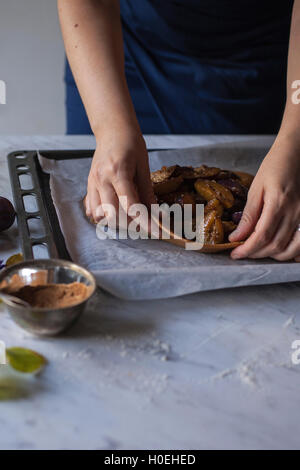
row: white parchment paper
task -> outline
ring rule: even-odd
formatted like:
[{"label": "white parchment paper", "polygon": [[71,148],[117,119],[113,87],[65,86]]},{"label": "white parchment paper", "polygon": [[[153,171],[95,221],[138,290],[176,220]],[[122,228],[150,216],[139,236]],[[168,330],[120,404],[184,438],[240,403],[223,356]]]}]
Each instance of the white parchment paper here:
[{"label": "white parchment paper", "polygon": [[[269,259],[261,260],[231,260],[228,253],[212,254],[202,254],[186,251],[163,241],[151,240],[99,240],[96,236],[96,229],[84,217],[82,202],[86,192],[86,184],[91,161],[87,159],[77,159],[61,161],[50,160],[40,156],[40,160],[43,170],[50,174],[51,193],[68,250],[73,260],[93,272],[99,284],[102,288],[119,297],[129,299],[155,299],[179,296],[200,291],[251,285],[300,281],[300,265],[296,263],[280,263]],[[198,166],[203,163],[228,169],[233,169],[255,173],[268,149],[260,140],[257,144],[245,141],[245,142],[210,145],[205,147],[175,150],[158,151],[149,153],[151,171],[158,169],[163,165],[177,164]]]}]

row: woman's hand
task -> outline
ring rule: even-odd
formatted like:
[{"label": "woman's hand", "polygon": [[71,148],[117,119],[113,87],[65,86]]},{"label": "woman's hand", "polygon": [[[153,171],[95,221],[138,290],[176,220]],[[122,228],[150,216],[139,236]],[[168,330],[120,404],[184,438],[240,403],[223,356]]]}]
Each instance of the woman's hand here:
[{"label": "woman's hand", "polygon": [[[104,212],[101,208],[102,204],[108,204],[114,207],[118,215],[119,201],[120,196],[127,196],[127,205],[128,209],[132,204],[138,203],[142,203],[149,207],[155,200],[151,182],[147,151],[145,142],[140,132],[136,132],[131,130],[124,130],[120,129],[110,130],[102,133],[93,158],[88,180],[87,194],[85,202],[86,208],[86,215],[97,222],[105,215],[109,220],[113,215],[105,206]],[[127,212],[121,201],[122,208]]]},{"label": "woman's hand", "polygon": [[300,222],[300,146],[292,143],[287,139],[277,139],[273,146],[265,158],[249,190],[247,202],[241,221],[237,228],[230,236],[230,241],[239,241],[247,239],[244,244],[236,248],[231,255],[232,259],[245,258],[259,258],[270,257],[280,261],[293,260],[300,262],[300,231],[298,230]]},{"label": "woman's hand", "polygon": [[[105,0],[101,1],[89,0],[58,0],[58,8],[66,50],[75,80],[86,110],[93,133],[96,137],[97,145],[88,180],[88,189],[85,203],[87,215],[97,221],[102,217],[101,205],[110,204],[118,209],[120,196],[127,196],[129,205],[140,202],[149,205],[153,196],[146,147],[140,129],[126,80],[125,70],[124,49],[119,0]],[[111,214],[104,214],[108,219]]]}]

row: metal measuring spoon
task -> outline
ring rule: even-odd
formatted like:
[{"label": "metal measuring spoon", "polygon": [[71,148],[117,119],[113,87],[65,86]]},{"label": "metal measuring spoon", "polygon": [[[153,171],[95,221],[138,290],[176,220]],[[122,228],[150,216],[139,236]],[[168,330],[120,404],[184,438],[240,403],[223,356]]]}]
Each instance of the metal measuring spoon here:
[{"label": "metal measuring spoon", "polygon": [[4,300],[8,300],[7,301],[19,306],[24,307],[26,308],[31,307],[30,304],[23,300],[19,298],[6,293],[0,292],[0,297],[4,298]]}]

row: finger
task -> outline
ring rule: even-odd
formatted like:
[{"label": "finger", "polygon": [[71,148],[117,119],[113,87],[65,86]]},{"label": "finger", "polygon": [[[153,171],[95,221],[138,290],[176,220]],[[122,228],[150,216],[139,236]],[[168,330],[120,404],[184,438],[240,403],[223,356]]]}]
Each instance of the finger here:
[{"label": "finger", "polygon": [[250,256],[257,252],[269,243],[273,237],[276,231],[281,219],[281,214],[279,209],[276,203],[273,200],[269,202],[267,200],[264,205],[262,213],[257,224],[256,225],[255,230],[243,245],[236,248],[231,254],[232,259],[249,257]]},{"label": "finger", "polygon": [[98,205],[100,206],[97,206],[96,211],[96,219],[98,223],[103,217],[104,219],[105,215],[105,214],[103,210],[102,205]]},{"label": "finger", "polygon": [[96,210],[99,205],[101,205],[101,201],[99,191],[98,191],[96,186],[93,185],[88,188],[88,192],[86,200],[88,210],[87,215],[90,219],[92,217],[93,221],[95,222],[97,221],[96,214]]},{"label": "finger", "polygon": [[149,234],[150,225],[149,222],[149,213],[146,206],[142,204],[134,182],[124,175],[122,178],[114,182],[114,187],[118,196],[120,204],[123,210],[130,218],[130,222],[133,221],[133,223],[137,222],[140,229],[144,234]]},{"label": "finger", "polygon": [[271,257],[278,261],[285,261],[290,260],[295,258],[295,261],[300,262],[300,232],[296,231],[292,239],[288,245],[285,250],[278,254],[275,254],[275,255]]},{"label": "finger", "polygon": [[138,191],[141,201],[149,208],[151,208],[151,204],[156,204],[156,198],[154,194],[153,187],[151,182],[149,164],[148,160],[142,162],[139,166],[137,170],[137,181]]},{"label": "finger", "polygon": [[291,217],[283,217],[279,223],[276,231],[274,236],[270,242],[264,247],[260,250],[259,250],[253,255],[249,257],[253,258],[259,258],[272,257],[285,251],[285,250],[291,241],[294,235],[295,231],[295,225],[294,221]]},{"label": "finger", "polygon": [[128,214],[129,207],[135,204],[140,204],[140,199],[137,192],[134,181],[126,175],[122,175],[117,179],[113,180],[113,186],[119,200],[120,204],[125,212]]},{"label": "finger", "polygon": [[152,214],[152,205],[157,204],[157,201],[153,190],[153,186],[151,181],[149,165],[148,158],[147,161],[143,163],[143,166],[139,167],[137,173],[137,178],[138,190],[141,200],[146,206],[150,211],[148,214],[148,222],[144,221],[143,225],[146,230],[146,222],[148,229],[148,235],[152,236],[151,235],[151,230],[157,231],[158,235],[160,233],[160,229],[158,225],[155,230],[155,220],[151,220]]},{"label": "finger", "polygon": [[230,242],[243,240],[253,231],[255,227],[262,210],[263,204],[263,194],[262,192],[254,195],[249,191],[247,202],[243,212],[241,220],[239,223],[237,228],[233,231],[229,237]]},{"label": "finger", "polygon": [[92,214],[90,207],[89,198],[87,194],[86,195],[83,200],[83,204],[85,212],[87,217],[90,217]]},{"label": "finger", "polygon": [[113,226],[117,223],[118,209],[119,205],[118,198],[112,185],[108,182],[102,182],[98,189],[100,193],[101,201],[101,206],[106,218],[109,223]]},{"label": "finger", "polygon": [[[83,201],[84,208],[86,213],[86,216],[94,223],[96,222],[92,216],[92,212],[90,206],[88,195],[86,195]],[[97,207],[96,210],[96,217],[97,221],[105,216],[104,215],[101,205],[101,200],[100,203]]]}]

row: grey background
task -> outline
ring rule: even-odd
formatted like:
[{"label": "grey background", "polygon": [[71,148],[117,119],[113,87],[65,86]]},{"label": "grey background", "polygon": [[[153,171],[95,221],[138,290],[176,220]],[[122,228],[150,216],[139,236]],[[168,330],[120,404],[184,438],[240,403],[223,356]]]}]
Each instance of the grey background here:
[{"label": "grey background", "polygon": [[63,79],[64,57],[64,50],[58,21],[56,0],[0,0],[0,80],[5,80],[7,89],[6,105],[0,105],[0,135],[19,134],[63,134],[65,130],[65,113],[64,104],[65,96]]}]

